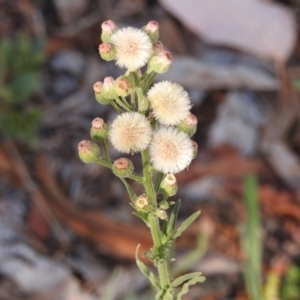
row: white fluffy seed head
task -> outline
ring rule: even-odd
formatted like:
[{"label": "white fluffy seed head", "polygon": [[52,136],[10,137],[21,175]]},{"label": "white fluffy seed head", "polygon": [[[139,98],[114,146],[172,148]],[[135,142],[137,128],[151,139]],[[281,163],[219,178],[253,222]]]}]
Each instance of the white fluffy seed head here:
[{"label": "white fluffy seed head", "polygon": [[152,132],[150,123],[145,116],[137,112],[128,112],[120,115],[114,120],[110,127],[109,136],[111,142],[116,149],[121,152],[126,153],[132,153],[141,151],[147,148],[151,140]]},{"label": "white fluffy seed head", "polygon": [[166,125],[175,125],[177,124],[188,116],[191,105],[189,97],[187,92],[178,84],[167,81],[163,81],[155,84],[148,92],[147,96],[153,111],[155,117],[161,124]]},{"label": "white fluffy seed head", "polygon": [[158,170],[166,174],[168,173],[175,174],[179,172],[188,167],[193,157],[193,146],[192,142],[186,134],[172,127],[163,127],[154,133],[149,149],[150,151],[150,156],[152,165]]},{"label": "white fluffy seed head", "polygon": [[121,67],[124,67],[130,70],[135,70],[139,68],[144,66],[148,61],[152,53],[152,44],[147,34],[141,30],[132,27],[128,27],[116,31],[112,36],[110,42],[115,46],[116,52],[116,64]]}]

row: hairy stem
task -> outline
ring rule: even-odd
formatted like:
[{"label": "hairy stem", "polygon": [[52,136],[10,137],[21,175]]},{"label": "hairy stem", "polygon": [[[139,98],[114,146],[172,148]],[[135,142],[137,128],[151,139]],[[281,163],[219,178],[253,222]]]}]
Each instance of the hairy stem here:
[{"label": "hairy stem", "polygon": [[[158,271],[161,288],[164,292],[162,300],[173,300],[173,297],[165,291],[170,290],[170,280],[168,270],[168,261],[164,245],[162,241],[162,234],[159,223],[159,219],[154,213],[149,215],[149,225],[154,245],[153,249],[153,253],[155,257],[155,261]],[[157,194],[154,187],[151,174],[148,151],[144,150],[142,153],[144,185],[147,196],[150,198],[155,210],[157,207]]]}]

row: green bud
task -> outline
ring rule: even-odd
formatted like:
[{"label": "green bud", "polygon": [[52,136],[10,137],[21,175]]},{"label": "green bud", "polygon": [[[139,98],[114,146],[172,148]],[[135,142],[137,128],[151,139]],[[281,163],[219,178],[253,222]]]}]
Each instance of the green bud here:
[{"label": "green bud", "polygon": [[113,46],[114,45],[112,45],[108,43],[103,43],[99,45],[99,53],[102,59],[109,61],[114,60],[116,56],[116,52]]},{"label": "green bud", "polygon": [[104,80],[102,88],[102,95],[107,99],[114,99],[115,94],[114,93],[114,87],[115,81],[113,77],[105,77]]},{"label": "green bud", "polygon": [[101,40],[105,43],[108,43],[112,35],[117,29],[117,28],[114,22],[110,20],[103,22],[101,26],[102,30],[101,36]]},{"label": "green bud", "polygon": [[125,97],[130,94],[134,87],[134,83],[131,77],[127,76],[121,76],[115,81],[114,90],[114,91],[116,95],[121,97]]},{"label": "green bud", "polygon": [[169,207],[170,206],[168,202],[166,201],[162,201],[159,205],[160,208],[164,210],[167,210]]},{"label": "green bud", "polygon": [[100,150],[99,146],[95,143],[91,141],[82,140],[78,145],[78,153],[81,160],[85,163],[90,163],[97,162],[99,158],[100,154]]},{"label": "green bud", "polygon": [[105,98],[103,95],[103,83],[99,81],[97,82],[93,85],[93,88],[95,93],[95,97],[97,101],[101,104],[105,105],[110,103],[110,99]]},{"label": "green bud", "polygon": [[164,73],[169,70],[170,65],[172,62],[172,56],[170,52],[164,50],[153,55],[150,59],[148,65],[148,70],[147,72],[153,71],[157,73]]},{"label": "green bud", "polygon": [[103,141],[108,139],[108,131],[109,127],[108,124],[104,123],[104,120],[100,118],[95,118],[92,122],[92,128],[91,126],[90,134],[93,140],[98,141]]},{"label": "green bud", "polygon": [[188,116],[177,125],[177,129],[185,133],[190,137],[194,135],[197,129],[197,124],[198,122],[196,116],[192,114],[189,114]]},{"label": "green bud", "polygon": [[120,158],[116,160],[115,160],[112,166],[112,170],[113,172],[117,177],[124,178],[128,177],[133,173],[134,167],[132,163],[129,159],[125,158]]},{"label": "green bud", "polygon": [[169,196],[173,196],[176,194],[177,190],[177,182],[175,176],[172,174],[167,174],[162,181],[160,187],[160,191]]},{"label": "green bud", "polygon": [[156,208],[155,214],[157,217],[163,220],[167,219],[167,215],[166,211],[160,208],[158,208],[157,210]]},{"label": "green bud", "polygon": [[159,23],[156,21],[152,21],[154,20],[150,21],[149,21],[147,25],[142,28],[142,29],[149,37],[152,42],[153,43],[158,41],[159,35]]}]

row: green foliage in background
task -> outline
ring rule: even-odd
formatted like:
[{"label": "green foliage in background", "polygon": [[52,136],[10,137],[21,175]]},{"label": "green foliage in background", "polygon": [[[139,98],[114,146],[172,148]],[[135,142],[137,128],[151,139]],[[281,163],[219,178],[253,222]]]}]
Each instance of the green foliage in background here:
[{"label": "green foliage in background", "polygon": [[1,41],[0,46],[0,128],[3,135],[7,138],[18,140],[32,144],[37,141],[37,128],[41,115],[41,111],[30,102],[33,94],[37,89],[41,72],[41,67],[44,61],[43,46],[43,41],[37,39],[33,39],[27,34],[23,32],[13,38],[7,38]]},{"label": "green foliage in background", "polygon": [[244,272],[244,276],[247,292],[251,299],[260,300],[262,299],[262,276],[261,272],[262,254],[262,245],[260,235],[260,219],[258,203],[258,185],[256,177],[252,175],[250,175],[245,178],[244,185],[244,197],[247,214],[247,219],[241,233],[241,241],[243,250],[246,255],[246,259],[243,270]]},{"label": "green foliage in background", "polygon": [[294,265],[290,265],[285,276],[283,280],[283,284],[281,290],[281,298],[279,299],[286,300],[299,300],[300,298],[300,268]]}]

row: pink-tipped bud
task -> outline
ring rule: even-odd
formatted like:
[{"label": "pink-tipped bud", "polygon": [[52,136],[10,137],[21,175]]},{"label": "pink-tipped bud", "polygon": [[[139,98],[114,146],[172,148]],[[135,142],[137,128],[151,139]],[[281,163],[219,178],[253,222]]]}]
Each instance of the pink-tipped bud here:
[{"label": "pink-tipped bud", "polygon": [[103,83],[99,81],[97,82],[93,85],[93,88],[95,93],[95,97],[97,101],[101,104],[105,105],[110,103],[110,100],[108,98],[104,97],[103,92]]},{"label": "pink-tipped bud", "polygon": [[110,61],[114,59],[115,59],[115,50],[113,46],[111,44],[107,43],[103,43],[99,45],[99,53],[102,59],[107,60],[105,61]]},{"label": "pink-tipped bud", "polygon": [[157,32],[159,29],[159,23],[156,21],[152,20],[150,21],[149,21],[145,28],[145,31],[151,33]]},{"label": "pink-tipped bud", "polygon": [[112,34],[116,29],[116,27],[115,23],[111,20],[106,20],[108,21],[104,21],[101,25],[101,29],[102,27],[103,32]]},{"label": "pink-tipped bud", "polygon": [[111,36],[117,29],[117,28],[114,22],[110,20],[106,20],[108,21],[103,22],[101,26],[102,30],[101,38],[103,42],[109,42]]},{"label": "pink-tipped bud", "polygon": [[94,142],[83,140],[78,145],[78,153],[81,160],[86,163],[90,163],[97,162],[99,158],[100,154],[100,149],[97,144],[94,143]]},{"label": "pink-tipped bud", "polygon": [[152,42],[153,43],[157,41],[159,37],[159,23],[157,21],[151,20],[153,21],[149,21],[147,25],[141,29],[145,32],[146,32]]},{"label": "pink-tipped bud", "polygon": [[169,67],[172,62],[172,55],[169,51],[163,50],[165,51],[158,52],[158,53],[153,55],[149,61],[149,70],[153,71],[157,73],[162,73],[166,72],[169,68]]},{"label": "pink-tipped bud", "polygon": [[102,91],[102,93],[105,98],[112,99],[114,98],[114,89],[115,79],[112,77],[105,77],[103,84]]},{"label": "pink-tipped bud", "polygon": [[195,115],[191,114],[188,115],[188,116],[177,125],[178,130],[183,132],[187,134],[190,137],[194,135],[197,129],[197,125],[198,121]]},{"label": "pink-tipped bud", "polygon": [[117,177],[124,178],[128,177],[133,173],[134,167],[132,163],[129,159],[125,158],[120,158],[116,160],[115,160],[113,164],[112,169],[113,172]]},{"label": "pink-tipped bud", "polygon": [[98,94],[100,94],[102,91],[103,83],[99,81],[97,81],[93,86],[94,92]]},{"label": "pink-tipped bud", "polygon": [[98,141],[104,141],[108,139],[108,131],[109,127],[108,124],[104,123],[104,120],[100,118],[95,118],[92,122],[92,128],[91,126],[90,134],[93,140]]},{"label": "pink-tipped bud", "polygon": [[153,52],[156,54],[160,52],[164,51],[164,47],[161,41],[158,41],[154,43],[153,46]]}]

